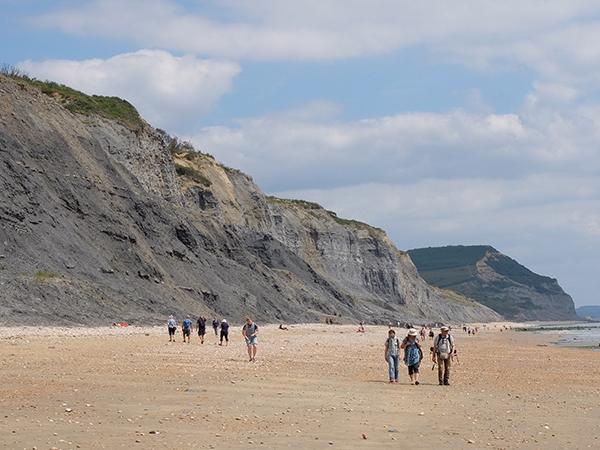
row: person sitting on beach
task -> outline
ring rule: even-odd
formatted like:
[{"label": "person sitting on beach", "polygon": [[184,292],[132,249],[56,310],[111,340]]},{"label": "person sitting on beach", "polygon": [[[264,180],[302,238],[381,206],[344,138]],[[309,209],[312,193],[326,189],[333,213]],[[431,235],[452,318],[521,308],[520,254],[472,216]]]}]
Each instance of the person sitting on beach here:
[{"label": "person sitting on beach", "polygon": [[177,323],[173,315],[170,315],[167,322],[169,337],[169,342],[175,342],[175,336],[177,325]]},{"label": "person sitting on beach", "polygon": [[399,341],[396,337],[395,332],[392,328],[388,332],[388,337],[385,344],[385,348],[384,357],[388,365],[389,379],[389,383],[398,383],[399,375],[399,348],[400,346]]},{"label": "person sitting on beach", "polygon": [[288,327],[283,325],[284,324],[280,324],[279,327],[280,330],[283,330],[287,331],[288,329]]},{"label": "person sitting on beach", "polygon": [[203,344],[204,342],[204,337],[206,333],[206,318],[199,316],[197,320],[198,335],[200,339],[200,343]]},{"label": "person sitting on beach", "polygon": [[[190,318],[190,316],[187,316],[185,320],[182,323],[183,342],[186,343],[184,342],[190,343],[190,338],[192,326],[192,322]],[[186,340],[187,337],[187,342]]]},{"label": "person sitting on beach", "polygon": [[449,385],[450,371],[452,358],[451,357],[456,349],[455,350],[454,338],[449,333],[450,329],[446,326],[441,326],[440,333],[434,340],[433,346],[434,350],[432,358],[434,364],[438,364],[438,377],[439,385]]},{"label": "person sitting on beach", "polygon": [[408,373],[410,378],[411,384],[419,385],[418,376],[420,363],[423,357],[422,350],[417,338],[418,333],[416,329],[410,329],[407,335],[404,339],[400,347],[400,348],[404,350],[404,361],[408,369]]},{"label": "person sitting on beach", "polygon": [[364,323],[365,322],[361,321],[359,322],[359,326],[357,330],[358,333],[363,333],[365,332]]},{"label": "person sitting on beach", "polygon": [[257,349],[257,342],[258,326],[254,323],[250,317],[246,317],[246,322],[242,329],[242,335],[246,342],[249,359],[250,362],[254,362],[256,357]]},{"label": "person sitting on beach", "polygon": [[216,318],[214,320],[213,318],[212,324],[214,331],[215,336],[218,336],[218,333],[219,323]]},{"label": "person sitting on beach", "polygon": [[226,344],[227,347],[228,345],[228,335],[229,325],[226,319],[223,319],[220,325],[220,341],[219,345],[222,346],[223,344],[223,340],[225,340]]}]

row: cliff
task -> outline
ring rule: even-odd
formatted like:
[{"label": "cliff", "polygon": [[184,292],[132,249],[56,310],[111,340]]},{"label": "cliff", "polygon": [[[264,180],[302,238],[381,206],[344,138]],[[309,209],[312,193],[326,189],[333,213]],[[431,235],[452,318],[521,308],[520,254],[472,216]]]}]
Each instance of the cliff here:
[{"label": "cliff", "polygon": [[247,175],[227,167],[143,122],[133,107],[119,99],[88,96],[61,86],[0,77],[0,284],[0,316],[3,323],[58,324],[88,323],[96,324],[119,320],[135,323],[162,321],[167,314],[204,314],[238,319],[248,313],[263,321],[320,321],[325,316],[337,316],[338,322],[360,319],[375,322],[394,320],[444,321],[495,320],[498,314],[466,298],[429,286],[418,275],[408,255],[396,249],[382,231],[357,222],[344,220],[314,204],[266,197]]},{"label": "cliff", "polygon": [[507,318],[515,320],[577,320],[573,301],[570,296],[563,291],[556,279],[536,274],[512,259],[489,246],[447,246],[449,247],[427,248],[410,250],[409,253],[417,267],[420,275],[431,284],[463,294],[491,308]]}]

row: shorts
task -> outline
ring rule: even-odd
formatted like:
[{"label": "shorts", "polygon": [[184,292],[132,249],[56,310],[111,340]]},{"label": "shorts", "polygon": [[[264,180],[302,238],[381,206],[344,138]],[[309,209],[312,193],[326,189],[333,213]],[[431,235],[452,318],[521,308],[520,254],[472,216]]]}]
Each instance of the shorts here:
[{"label": "shorts", "polygon": [[191,332],[191,330],[189,329],[183,329],[182,332],[183,332],[183,336],[185,337],[189,337]]},{"label": "shorts", "polygon": [[174,336],[176,331],[176,328],[168,327],[169,336]]},{"label": "shorts", "polygon": [[204,336],[206,334],[206,330],[204,329],[199,329],[198,332],[198,336]]},{"label": "shorts", "polygon": [[420,362],[418,363],[413,365],[409,365],[408,368],[408,374],[411,375],[419,373],[419,370]]},{"label": "shorts", "polygon": [[258,336],[253,336],[249,337],[247,337],[245,338],[247,346],[256,346],[258,342],[257,337]]}]

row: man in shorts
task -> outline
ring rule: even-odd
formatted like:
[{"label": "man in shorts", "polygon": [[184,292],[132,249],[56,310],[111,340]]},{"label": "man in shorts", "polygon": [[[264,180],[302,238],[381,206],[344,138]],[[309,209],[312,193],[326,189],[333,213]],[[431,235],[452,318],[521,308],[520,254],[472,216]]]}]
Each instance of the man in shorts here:
[{"label": "man in shorts", "polygon": [[242,330],[242,336],[244,337],[247,347],[248,354],[250,362],[254,362],[256,357],[257,349],[257,340],[258,326],[254,323],[250,317],[246,317],[246,322]]},{"label": "man in shorts", "polygon": [[192,326],[192,322],[190,318],[190,316],[187,316],[185,320],[182,323],[183,342],[186,343],[184,342],[190,343],[190,338]]},{"label": "man in shorts", "polygon": [[169,336],[169,342],[175,342],[175,334],[177,326],[177,323],[173,315],[170,315],[167,323]]},{"label": "man in shorts", "polygon": [[218,334],[219,323],[216,318],[214,320],[213,318],[212,324],[215,336],[216,336],[217,338]]},{"label": "man in shorts", "polygon": [[203,344],[204,342],[204,337],[206,333],[206,318],[205,318],[201,316],[197,318],[197,323],[198,335],[200,339],[200,343]]}]

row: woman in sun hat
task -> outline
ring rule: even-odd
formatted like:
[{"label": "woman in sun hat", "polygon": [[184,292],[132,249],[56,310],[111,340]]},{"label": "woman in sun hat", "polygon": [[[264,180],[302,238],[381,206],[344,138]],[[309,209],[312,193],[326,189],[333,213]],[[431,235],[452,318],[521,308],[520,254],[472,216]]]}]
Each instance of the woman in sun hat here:
[{"label": "woman in sun hat", "polygon": [[421,347],[417,338],[418,332],[415,328],[410,328],[400,347],[404,350],[404,361],[408,369],[408,373],[412,384],[419,385],[418,376],[420,363],[423,357]]}]

